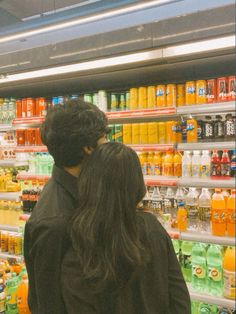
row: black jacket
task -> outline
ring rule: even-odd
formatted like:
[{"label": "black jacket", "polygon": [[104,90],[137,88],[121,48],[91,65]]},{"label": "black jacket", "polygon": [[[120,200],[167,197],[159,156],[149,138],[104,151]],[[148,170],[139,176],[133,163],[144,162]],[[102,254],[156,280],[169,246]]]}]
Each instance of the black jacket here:
[{"label": "black jacket", "polygon": [[[104,292],[99,295],[93,295],[88,292],[84,293],[85,287],[80,279],[78,264],[76,254],[73,248],[69,249],[64,258],[62,268],[62,284],[63,296],[66,307],[69,314],[191,314],[190,297],[179,266],[170,237],[155,217],[151,214],[141,212],[138,216],[140,237],[149,248],[151,253],[151,258],[149,264],[138,272],[132,281],[123,288],[114,292],[111,286]],[[126,276],[127,271],[123,270],[122,276]]]},{"label": "black jacket", "polygon": [[30,218],[25,227],[24,244],[24,254],[29,280],[29,295],[28,299],[30,308],[32,314],[66,314],[61,293],[61,285],[60,278],[62,259],[68,247],[70,247],[70,241],[67,232],[67,223],[73,214],[78,205],[77,198],[77,179],[68,173],[54,165],[52,177],[45,186],[38,202]]}]

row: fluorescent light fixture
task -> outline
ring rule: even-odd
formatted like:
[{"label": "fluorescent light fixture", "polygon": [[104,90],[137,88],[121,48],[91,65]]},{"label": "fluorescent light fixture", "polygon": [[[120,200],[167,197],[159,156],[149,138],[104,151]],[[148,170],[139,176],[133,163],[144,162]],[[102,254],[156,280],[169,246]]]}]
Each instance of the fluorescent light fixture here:
[{"label": "fluorescent light fixture", "polygon": [[15,74],[6,75],[0,79],[0,84],[17,81],[50,76],[55,75],[59,75],[63,74],[80,72],[90,70],[100,69],[104,68],[143,62],[145,61],[162,60],[169,57],[179,57],[185,55],[190,55],[195,53],[216,51],[224,49],[230,49],[235,47],[235,39],[233,35],[219,38],[200,41],[195,42],[191,43],[164,48],[156,49],[148,51],[134,53],[126,55],[100,59],[73,64],[49,68],[21,73]]},{"label": "fluorescent light fixture", "polygon": [[74,20],[64,22],[43,27],[36,29],[23,32],[12,35],[6,36],[0,38],[0,43],[8,42],[14,40],[24,38],[30,36],[36,35],[47,32],[63,29],[74,26],[87,23],[92,22],[103,19],[116,16],[118,15],[125,14],[135,11],[149,8],[155,6],[157,6],[169,3],[175,1],[173,0],[155,0],[151,1],[150,1],[137,4],[129,6],[124,8],[116,9],[106,12],[86,17],[79,18]]}]

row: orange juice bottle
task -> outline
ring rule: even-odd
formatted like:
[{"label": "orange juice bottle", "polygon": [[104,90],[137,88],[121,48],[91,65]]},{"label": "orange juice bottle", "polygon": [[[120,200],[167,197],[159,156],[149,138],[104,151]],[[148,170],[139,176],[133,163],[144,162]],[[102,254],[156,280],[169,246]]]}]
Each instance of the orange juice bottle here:
[{"label": "orange juice bottle", "polygon": [[166,88],[166,106],[169,107],[176,106],[176,85],[174,84],[168,84]]},{"label": "orange juice bottle", "polygon": [[154,175],[154,154],[153,152],[149,152],[148,154],[147,161],[147,175]]},{"label": "orange juice bottle", "polygon": [[154,86],[148,86],[147,89],[147,107],[150,108],[155,108],[156,106],[156,87]]},{"label": "orange juice bottle", "polygon": [[136,88],[131,88],[130,91],[130,109],[133,110],[137,109],[138,107],[138,89]]},{"label": "orange juice bottle", "polygon": [[225,213],[226,215],[225,201],[220,189],[215,189],[215,192],[212,197],[211,208],[211,226],[212,234],[218,236],[224,236],[226,231],[226,224]]},{"label": "orange juice bottle", "polygon": [[148,142],[148,124],[146,123],[140,123],[140,144],[147,144]]},{"label": "orange juice bottle", "polygon": [[176,105],[177,107],[182,106],[186,105],[185,104],[185,84],[178,84],[177,87],[177,100]]},{"label": "orange juice bottle", "polygon": [[130,124],[123,124],[123,143],[126,144],[131,144],[132,142],[132,125]]},{"label": "orange juice bottle", "polygon": [[190,143],[197,142],[198,136],[197,132],[198,128],[197,120],[196,120],[192,118],[193,119],[188,119],[187,122],[187,142]]},{"label": "orange juice bottle", "polygon": [[235,190],[234,188],[231,192],[231,194],[227,201],[227,220],[226,218],[227,224],[227,235],[233,237],[235,237],[235,202]]},{"label": "orange juice bottle", "polygon": [[166,143],[168,144],[172,144],[176,143],[176,128],[177,122],[175,121],[167,121],[166,124]]},{"label": "orange juice bottle", "polygon": [[167,152],[164,158],[163,169],[163,176],[173,176],[173,153],[171,152]]},{"label": "orange juice bottle", "polygon": [[132,144],[140,144],[140,124],[138,123],[133,123],[132,126]]},{"label": "orange juice bottle", "polygon": [[138,154],[142,170],[143,174],[143,175],[147,175],[147,153],[142,153],[144,152]]},{"label": "orange juice bottle", "polygon": [[188,81],[190,82],[186,82],[185,87],[185,99],[186,105],[192,105],[196,103],[196,88],[195,81]]},{"label": "orange juice bottle", "polygon": [[183,232],[187,230],[187,211],[184,206],[184,203],[182,202],[181,201],[178,205],[177,218],[177,226],[178,230]]},{"label": "orange juice bottle", "polygon": [[222,194],[224,198],[226,207],[227,209],[227,202],[230,195],[227,189],[222,189]]},{"label": "orange juice bottle", "polygon": [[22,277],[22,281],[19,285],[17,289],[17,301],[18,313],[21,314],[30,314],[30,312],[27,301],[28,293],[28,284],[27,275],[24,274]]},{"label": "orange juice bottle", "polygon": [[164,85],[159,85],[157,86],[156,95],[156,103],[157,107],[166,107],[166,86]]},{"label": "orange juice bottle", "polygon": [[157,144],[158,142],[158,126],[157,122],[149,122],[148,124],[147,122],[148,134],[148,144]]},{"label": "orange juice bottle", "polygon": [[138,90],[138,108],[143,109],[147,108],[147,88],[145,87],[139,87]]},{"label": "orange juice bottle", "polygon": [[223,293],[224,297],[230,299],[235,300],[235,247],[228,247],[226,250],[223,261],[223,265],[224,281]]},{"label": "orange juice bottle", "polygon": [[166,142],[166,123],[164,122],[158,122],[158,143],[161,144],[165,144]]},{"label": "orange juice bottle", "polygon": [[174,155],[173,162],[173,175],[177,177],[181,177],[182,175],[182,156],[180,152],[176,151]]},{"label": "orange juice bottle", "polygon": [[154,168],[154,175],[156,175],[160,176],[162,173],[162,160],[161,153],[159,152],[155,152],[153,160]]}]

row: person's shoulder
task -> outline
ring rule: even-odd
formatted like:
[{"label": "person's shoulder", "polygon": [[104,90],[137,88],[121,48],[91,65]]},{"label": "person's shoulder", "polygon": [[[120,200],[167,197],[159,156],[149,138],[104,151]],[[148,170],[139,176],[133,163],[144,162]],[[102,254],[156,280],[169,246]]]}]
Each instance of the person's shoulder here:
[{"label": "person's shoulder", "polygon": [[166,239],[168,236],[167,232],[155,216],[151,213],[150,212],[138,211],[137,216],[138,214],[138,223],[141,228],[144,229],[147,234],[150,235],[158,234],[160,238]]}]

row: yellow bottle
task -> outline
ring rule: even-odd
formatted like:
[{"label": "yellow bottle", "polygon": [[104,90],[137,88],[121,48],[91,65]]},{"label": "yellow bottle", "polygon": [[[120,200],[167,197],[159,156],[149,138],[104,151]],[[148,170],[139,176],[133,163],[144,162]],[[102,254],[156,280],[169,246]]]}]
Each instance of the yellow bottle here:
[{"label": "yellow bottle", "polygon": [[161,153],[159,152],[155,152],[153,160],[154,168],[154,174],[160,176],[162,173],[162,160]]},{"label": "yellow bottle", "polygon": [[147,153],[139,153],[139,158],[142,170],[143,175],[147,175]]},{"label": "yellow bottle", "polygon": [[154,154],[153,152],[149,152],[148,154],[147,161],[147,175],[154,175]]},{"label": "yellow bottle", "polygon": [[166,176],[173,176],[173,153],[169,152],[167,152],[164,159],[163,170],[163,175]]},{"label": "yellow bottle", "polygon": [[181,177],[182,175],[182,156],[177,150],[174,155],[173,162],[174,163],[173,170],[173,175],[177,177]]},{"label": "yellow bottle", "polygon": [[157,122],[149,122],[151,123],[147,123],[148,131],[148,144],[157,144],[158,142],[158,126]]}]

